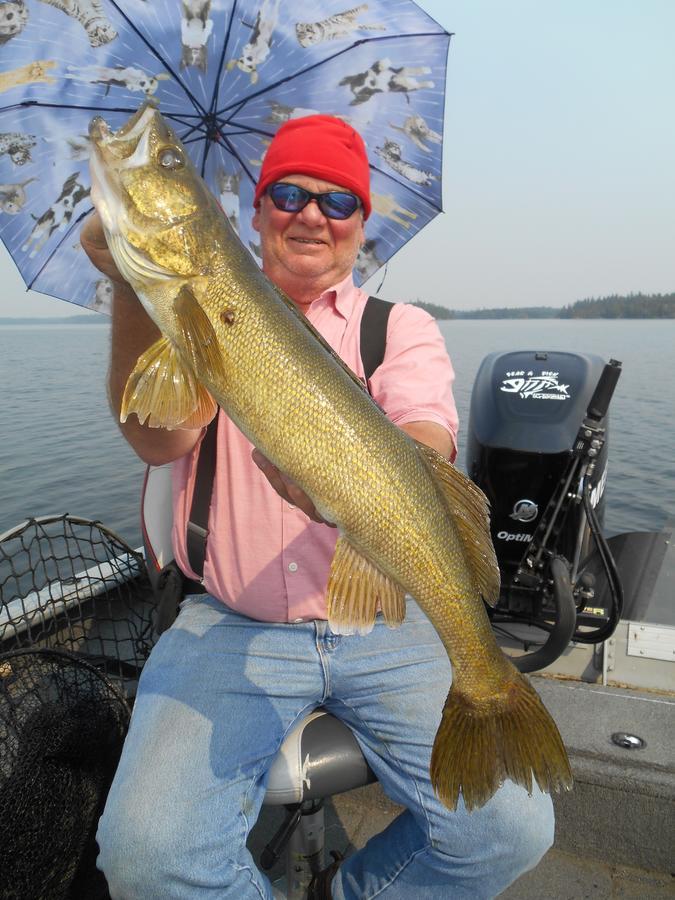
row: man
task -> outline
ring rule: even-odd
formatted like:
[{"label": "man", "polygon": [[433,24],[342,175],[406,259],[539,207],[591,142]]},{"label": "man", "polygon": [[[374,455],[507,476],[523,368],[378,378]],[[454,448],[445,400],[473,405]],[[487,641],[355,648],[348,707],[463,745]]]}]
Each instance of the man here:
[{"label": "man", "polygon": [[[321,879],[313,895],[342,898],[491,898],[539,860],[552,841],[551,799],[537,791],[532,797],[508,781],[482,810],[450,812],[437,801],[429,782],[429,756],[451,677],[447,656],[433,628],[414,601],[408,599],[405,623],[398,629],[388,629],[379,616],[370,635],[342,637],[328,629],[324,594],[337,534],[321,518],[308,497],[254,449],[222,412],[218,424],[218,458],[211,509],[203,583],[208,593],[187,597],[175,624],[161,637],[144,669],[128,739],[99,829],[100,859],[113,898],[271,898],[271,885],[256,867],[244,844],[264,799],[264,778],[284,737],[304,714],[321,704],[351,727],[388,796],[407,808],[384,832]],[[364,237],[364,222],[370,213],[369,168],[364,142],[350,126],[330,116],[312,116],[285,123],[268,148],[255,194],[253,225],[260,234],[264,272],[286,293],[358,375],[364,374],[359,352],[359,324],[367,296],[353,285],[351,272]],[[395,305],[389,319],[385,359],[370,381],[371,392],[389,417],[410,435],[454,459],[457,422],[451,388],[454,373],[433,319],[413,306]],[[157,338],[156,329],[115,270],[95,221],[83,232],[83,243],[94,262],[115,281],[109,396],[117,414],[126,379],[141,352]],[[194,482],[196,451],[203,432],[145,428],[133,417],[122,426],[126,439],[146,463],[174,462],[174,553],[185,574],[193,577],[185,547],[185,530]]]}]

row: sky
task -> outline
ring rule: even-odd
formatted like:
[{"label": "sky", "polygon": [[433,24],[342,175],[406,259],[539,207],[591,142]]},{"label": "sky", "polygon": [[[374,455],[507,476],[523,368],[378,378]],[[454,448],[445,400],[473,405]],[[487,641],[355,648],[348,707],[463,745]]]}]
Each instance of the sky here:
[{"label": "sky", "polygon": [[[675,291],[675,60],[671,44],[675,28],[675,1],[655,0],[420,0],[419,5],[454,35],[450,45],[444,138],[443,212],[364,286],[391,300],[421,300],[460,310],[489,307],[560,306],[585,298],[637,292],[668,293]],[[80,308],[26,290],[8,253],[0,246],[0,316],[49,316],[77,314]]]}]

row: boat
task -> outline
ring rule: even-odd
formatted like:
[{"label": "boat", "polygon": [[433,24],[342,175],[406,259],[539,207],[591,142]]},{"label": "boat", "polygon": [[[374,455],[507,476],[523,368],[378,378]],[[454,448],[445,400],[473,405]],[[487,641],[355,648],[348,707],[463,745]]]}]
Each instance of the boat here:
[{"label": "boat", "polygon": [[[675,571],[671,529],[604,536],[603,521],[610,441],[609,407],[622,364],[587,354],[526,350],[487,355],[478,371],[472,394],[466,469],[492,502],[492,533],[503,581],[499,601],[490,614],[499,643],[521,671],[532,673],[533,682],[557,722],[569,752],[575,778],[575,790],[554,798],[557,816],[556,851],[573,864],[626,867],[652,880],[644,896],[665,896],[673,867],[673,780],[672,733],[675,680]],[[41,710],[68,709],[77,729],[82,727],[75,711],[95,692],[97,715],[105,713],[94,734],[110,733],[108,760],[118,755],[140,672],[159,634],[172,622],[180,585],[170,561],[170,467],[148,467],[143,494],[143,548],[132,548],[103,524],[64,514],[28,520],[0,536],[0,789],[0,838],[5,852],[0,897],[70,896],[73,883],[86,899],[107,896],[104,878],[95,870],[95,825],[105,794],[105,773],[96,775],[100,791],[78,830],[85,835],[66,852],[51,841],[54,822],[45,815],[24,835],[1,798],[21,796],[31,806],[26,771],[19,764],[31,743],[33,772],[54,761],[42,752],[39,728],[49,727],[50,740],[82,754],[82,742],[64,738],[67,715],[55,722]],[[382,794],[350,730],[322,710],[316,710],[290,734],[272,768],[265,807],[251,838],[253,853],[270,875],[278,898],[302,898],[312,873],[325,865],[327,850],[360,846],[399,812]],[[562,869],[546,870],[546,860],[503,895],[508,898],[583,896],[555,886]],[[54,862],[39,868],[40,886],[28,885],[37,870],[29,861],[51,854]],[[64,794],[60,815],[75,801]],[[59,758],[64,765],[73,762],[64,750]]]}]

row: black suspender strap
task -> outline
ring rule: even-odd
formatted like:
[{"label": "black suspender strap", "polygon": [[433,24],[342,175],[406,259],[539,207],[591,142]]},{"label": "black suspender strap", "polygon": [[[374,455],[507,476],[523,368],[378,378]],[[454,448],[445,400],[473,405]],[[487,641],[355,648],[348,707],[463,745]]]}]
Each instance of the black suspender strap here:
[{"label": "black suspender strap", "polygon": [[202,577],[208,536],[208,519],[216,464],[219,411],[209,425],[200,445],[194,489],[186,537],[187,554],[191,568],[200,578]]},{"label": "black suspender strap", "polygon": [[[217,428],[219,415],[217,415],[208,427],[200,446],[193,496],[186,536],[187,552],[191,568],[200,578],[202,577],[208,537],[208,520],[215,472],[217,451]],[[360,346],[362,360],[367,383],[384,358],[388,318],[393,304],[371,295],[366,303],[362,317],[360,331]]]},{"label": "black suspender strap", "polygon": [[393,304],[380,298],[370,296],[363,311],[360,330],[360,344],[361,356],[367,384],[369,382],[374,372],[381,364],[384,358],[386,343],[387,323]]}]

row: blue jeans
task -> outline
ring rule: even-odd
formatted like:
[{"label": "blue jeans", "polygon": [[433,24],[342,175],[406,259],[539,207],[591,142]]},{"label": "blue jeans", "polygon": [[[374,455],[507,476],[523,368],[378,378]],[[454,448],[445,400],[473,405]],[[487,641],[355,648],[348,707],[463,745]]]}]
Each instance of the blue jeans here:
[{"label": "blue jeans", "polygon": [[321,704],[351,727],[387,795],[407,810],[342,864],[332,884],[333,896],[342,900],[494,897],[539,860],[554,840],[551,798],[535,790],[534,796],[508,781],[483,808],[468,814],[461,804],[453,813],[437,802],[427,774],[431,747],[452,676],[447,656],[434,630],[415,602],[408,600],[406,622],[398,629],[389,629],[379,617],[369,636],[335,636],[323,620],[290,625],[261,623],[236,614],[206,594],[186,598],[174,626],[160,638],[143,671],[128,737],[98,832],[99,862],[115,900],[166,900],[170,898],[272,898],[270,882],[257,868],[245,844],[264,799],[266,774],[285,736],[302,716]]}]

